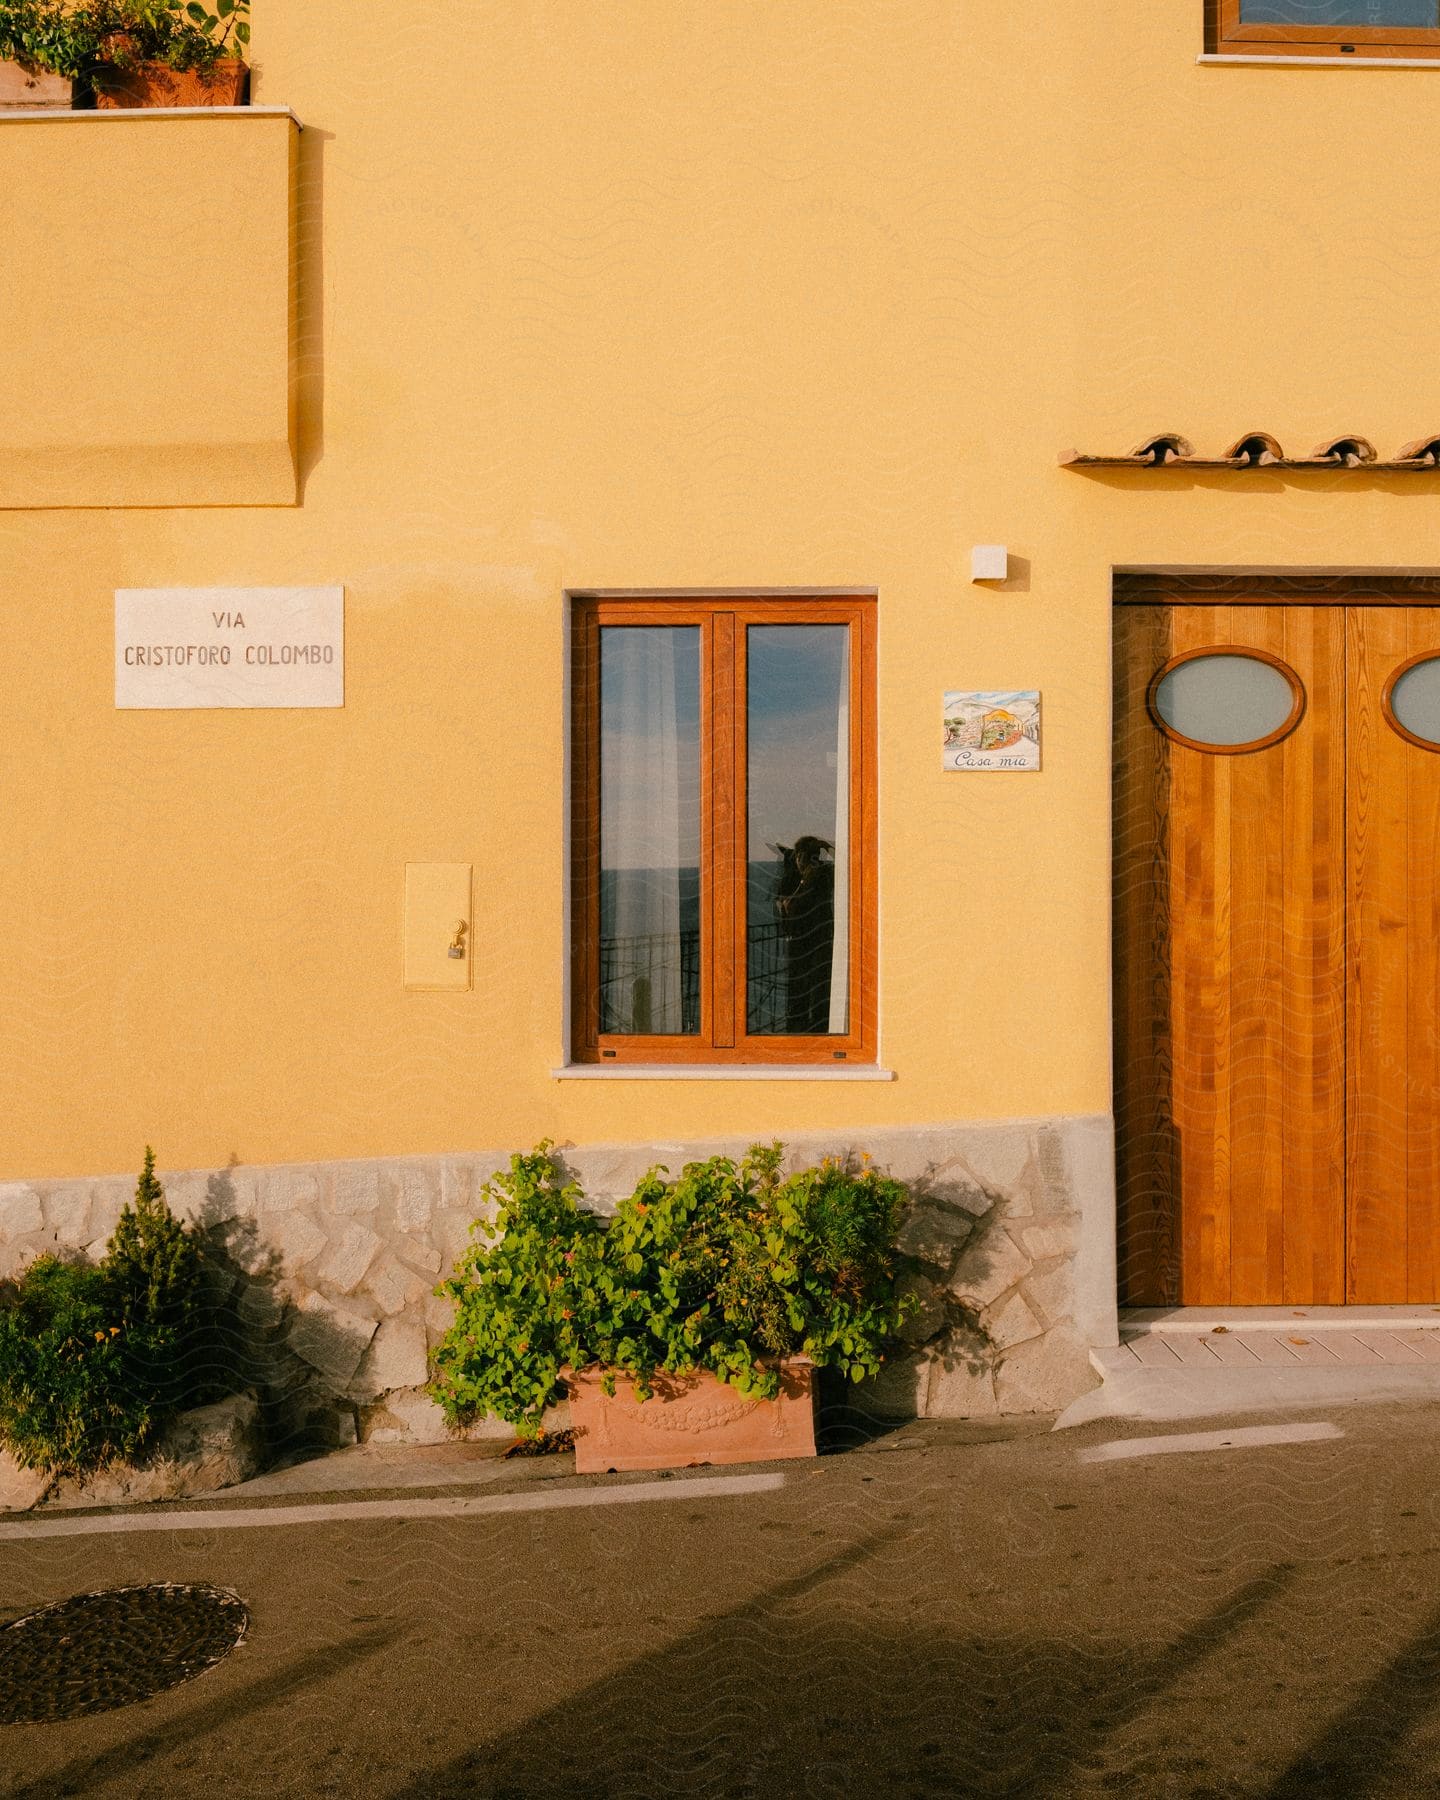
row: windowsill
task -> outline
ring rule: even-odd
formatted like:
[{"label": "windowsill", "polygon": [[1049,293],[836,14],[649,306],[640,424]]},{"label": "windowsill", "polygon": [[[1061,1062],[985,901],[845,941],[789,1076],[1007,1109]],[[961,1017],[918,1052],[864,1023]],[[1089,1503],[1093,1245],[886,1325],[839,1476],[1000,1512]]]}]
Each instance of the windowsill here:
[{"label": "windowsill", "polygon": [[726,1064],[676,1065],[627,1063],[611,1065],[597,1064],[568,1064],[551,1071],[552,1078],[559,1080],[630,1080],[871,1081],[892,1081],[896,1079],[894,1071],[873,1066],[835,1067],[820,1065],[748,1065]]},{"label": "windowsill", "polygon": [[1362,67],[1420,70],[1440,70],[1440,58],[1395,58],[1354,55],[1320,56],[1299,56],[1241,53],[1202,53],[1195,58],[1198,64],[1214,66],[1283,67]]}]

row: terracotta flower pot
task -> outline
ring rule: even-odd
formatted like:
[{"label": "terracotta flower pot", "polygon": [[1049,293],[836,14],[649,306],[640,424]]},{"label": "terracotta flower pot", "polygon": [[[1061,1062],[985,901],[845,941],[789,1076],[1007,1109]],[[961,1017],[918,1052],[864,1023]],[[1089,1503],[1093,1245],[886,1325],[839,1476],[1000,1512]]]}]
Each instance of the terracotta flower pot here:
[{"label": "terracotta flower pot", "polygon": [[781,1363],[781,1393],[774,1401],[746,1397],[708,1372],[685,1376],[658,1375],[651,1400],[639,1403],[627,1378],[618,1375],[613,1398],[603,1393],[601,1369],[590,1369],[570,1376],[571,1422],[576,1432],[576,1473],[655,1469],[813,1457],[816,1453],[813,1365],[798,1357]]},{"label": "terracotta flower pot", "polygon": [[17,62],[0,60],[0,111],[19,110],[67,110],[72,107],[73,85],[70,80],[46,71],[27,69]]},{"label": "terracotta flower pot", "polygon": [[224,57],[208,71],[175,71],[163,63],[145,62],[132,69],[111,69],[96,81],[96,105],[98,109],[138,109],[235,106],[246,104],[250,70],[244,62]]}]

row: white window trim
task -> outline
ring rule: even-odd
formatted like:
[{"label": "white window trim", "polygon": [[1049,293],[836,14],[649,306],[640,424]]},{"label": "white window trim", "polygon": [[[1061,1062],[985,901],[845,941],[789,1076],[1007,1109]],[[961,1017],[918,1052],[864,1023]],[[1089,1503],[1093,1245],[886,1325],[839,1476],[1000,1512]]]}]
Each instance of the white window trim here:
[{"label": "white window trim", "polygon": [[709,1064],[691,1065],[619,1063],[612,1066],[601,1064],[568,1064],[551,1070],[552,1078],[558,1080],[675,1080],[702,1081],[729,1080],[765,1081],[895,1081],[897,1077],[894,1071],[865,1064],[849,1067],[812,1065],[778,1066],[774,1064]]},{"label": "white window trim", "polygon": [[1196,57],[1197,64],[1209,66],[1284,67],[1302,68],[1355,67],[1424,70],[1440,70],[1440,58],[1416,59],[1365,56],[1361,54],[1330,56],[1298,56],[1273,54],[1223,53],[1202,53]]}]

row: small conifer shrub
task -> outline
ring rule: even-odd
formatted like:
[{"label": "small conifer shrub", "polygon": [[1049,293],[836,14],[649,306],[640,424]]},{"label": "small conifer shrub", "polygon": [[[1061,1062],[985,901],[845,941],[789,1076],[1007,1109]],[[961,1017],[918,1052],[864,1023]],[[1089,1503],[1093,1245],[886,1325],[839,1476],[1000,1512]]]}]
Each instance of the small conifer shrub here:
[{"label": "small conifer shrub", "polygon": [[133,1458],[145,1451],[174,1412],[202,1402],[215,1392],[212,1353],[214,1314],[204,1261],[193,1233],[171,1213],[148,1146],[134,1201],[126,1205],[99,1266],[44,1255],[0,1291],[0,1442],[22,1465],[57,1474],[81,1474],[115,1458]]}]

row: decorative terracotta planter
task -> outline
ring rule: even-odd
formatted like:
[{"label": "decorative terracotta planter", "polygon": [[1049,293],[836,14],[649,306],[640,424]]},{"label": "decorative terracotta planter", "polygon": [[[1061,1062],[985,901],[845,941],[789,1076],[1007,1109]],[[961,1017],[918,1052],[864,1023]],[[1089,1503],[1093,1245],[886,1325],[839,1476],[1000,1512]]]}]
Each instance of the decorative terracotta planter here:
[{"label": "decorative terracotta planter", "polygon": [[73,86],[70,80],[46,71],[28,70],[17,62],[0,60],[0,111],[21,110],[68,110],[72,108]]},{"label": "decorative terracotta planter", "polygon": [[112,69],[96,82],[96,109],[137,109],[238,106],[246,104],[250,71],[246,64],[234,58],[223,58],[209,71],[176,71],[161,63],[145,62],[130,70]]},{"label": "decorative terracotta planter", "polygon": [[577,1473],[674,1468],[705,1464],[730,1464],[816,1456],[814,1368],[806,1359],[789,1359],[781,1365],[782,1392],[774,1401],[746,1397],[708,1372],[686,1376],[658,1375],[651,1400],[639,1403],[627,1378],[618,1375],[613,1398],[602,1392],[602,1371],[594,1368],[569,1377]]}]

